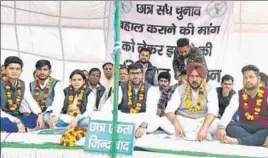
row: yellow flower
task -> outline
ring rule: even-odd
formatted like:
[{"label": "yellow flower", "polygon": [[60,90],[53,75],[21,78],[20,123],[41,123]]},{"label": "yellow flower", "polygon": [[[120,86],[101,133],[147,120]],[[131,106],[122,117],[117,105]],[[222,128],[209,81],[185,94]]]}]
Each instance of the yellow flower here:
[{"label": "yellow flower", "polygon": [[243,94],[243,96],[242,94],[243,100],[247,100],[248,99],[248,95],[247,94]]},{"label": "yellow flower", "polygon": [[261,111],[260,108],[255,108],[256,113],[257,112],[260,112]]},{"label": "yellow flower", "polygon": [[11,109],[9,110],[13,111],[17,108],[13,106],[9,108]]},{"label": "yellow flower", "polygon": [[136,110],[132,108],[130,109],[130,113],[134,114],[135,112],[136,114]]},{"label": "yellow flower", "polygon": [[141,107],[142,106],[141,103],[137,103],[136,106],[137,107]]},{"label": "yellow flower", "polygon": [[202,110],[201,109],[201,107],[199,106],[195,106],[195,110],[198,111]]},{"label": "yellow flower", "polygon": [[263,90],[259,90],[258,94],[264,94],[264,91]]},{"label": "yellow flower", "polygon": [[73,96],[69,96],[69,100],[73,100]]},{"label": "yellow flower", "polygon": [[186,104],[187,106],[191,106],[192,102],[191,100],[186,100]]}]

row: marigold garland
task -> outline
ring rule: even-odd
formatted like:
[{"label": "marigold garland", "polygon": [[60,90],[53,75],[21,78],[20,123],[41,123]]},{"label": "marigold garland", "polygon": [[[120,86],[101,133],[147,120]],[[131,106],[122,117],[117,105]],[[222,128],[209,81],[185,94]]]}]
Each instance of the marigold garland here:
[{"label": "marigold garland", "polygon": [[[40,107],[43,113],[46,109],[46,102],[48,95],[49,90],[51,83],[51,78],[50,78],[46,85],[44,89],[44,91],[42,101],[41,98],[39,96],[39,90],[41,89],[40,87],[39,80],[37,80],[35,81],[35,85],[34,98],[37,103]],[[41,101],[41,103],[39,102]]]},{"label": "marigold garland", "polygon": [[74,128],[70,128],[63,133],[61,138],[60,140],[60,144],[64,146],[74,146],[75,142],[79,141],[81,138],[85,137],[85,136],[87,132],[87,128],[83,128],[75,127]]},{"label": "marigold garland", "polygon": [[247,110],[249,109],[248,102],[248,97],[249,97],[247,93],[245,93],[245,89],[243,89],[243,91],[242,98],[244,102],[243,105],[243,109],[246,111],[245,114],[244,114],[247,120],[251,120],[251,121],[256,119],[258,116],[261,110],[260,108],[262,105],[263,100],[264,88],[263,84],[259,84],[259,89],[257,95],[258,99],[257,97],[256,102],[254,110],[254,114],[252,114]]},{"label": "marigold garland", "polygon": [[192,106],[192,100],[191,93],[191,89],[189,84],[188,83],[185,90],[186,96],[186,101],[185,99],[186,104],[186,108],[191,112],[197,112],[201,110],[202,109],[201,105],[202,99],[203,101],[204,96],[206,81],[204,80],[203,79],[202,84],[199,90],[198,102],[197,103],[195,106]]},{"label": "marigold garland", "polygon": [[5,86],[6,94],[7,98],[8,106],[11,111],[15,111],[19,106],[21,102],[22,95],[21,86],[21,82],[20,80],[16,80],[18,81],[17,86],[17,96],[15,100],[13,102],[13,99],[11,91],[11,83],[9,81],[5,81]]},{"label": "marigold garland", "polygon": [[133,108],[132,97],[133,93],[132,95],[132,89],[133,89],[130,82],[128,84],[128,104],[129,112],[133,114],[133,113],[137,113],[141,110],[142,102],[144,98],[144,89],[145,83],[142,83],[142,85],[140,89],[139,90],[139,95],[138,100],[136,104],[136,106],[137,107]]},{"label": "marigold garland", "polygon": [[83,86],[84,87],[82,87],[80,92],[77,97],[77,103],[76,107],[78,108],[74,108],[73,104],[74,98],[73,92],[73,88],[70,84],[69,88],[69,92],[68,101],[69,101],[68,106],[68,114],[71,116],[75,116],[75,117],[79,114],[81,114],[80,109],[80,108],[84,94],[86,87],[85,83]]}]

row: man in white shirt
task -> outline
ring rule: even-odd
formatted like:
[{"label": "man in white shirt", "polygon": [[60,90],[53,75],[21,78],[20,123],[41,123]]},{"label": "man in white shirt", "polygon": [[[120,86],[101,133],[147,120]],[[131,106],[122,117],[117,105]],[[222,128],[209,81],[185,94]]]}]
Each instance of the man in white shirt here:
[{"label": "man in white shirt", "polygon": [[89,77],[88,81],[90,82],[88,84],[89,88],[93,91],[90,93],[93,93],[95,98],[93,99],[95,100],[94,104],[92,104],[94,112],[95,111],[101,111],[103,106],[107,100],[105,96],[105,87],[102,85],[100,83],[101,72],[100,69],[96,68],[91,68],[89,71]]},{"label": "man in white shirt", "polygon": [[[160,117],[156,115],[157,107],[157,99],[154,99],[157,94],[157,89],[146,82],[143,82],[143,69],[142,65],[138,63],[134,63],[128,67],[129,77],[129,83],[122,83],[119,87],[119,97],[118,101],[121,106],[121,111],[118,111],[118,121],[127,122],[131,122],[136,124],[136,137],[141,137],[147,132],[151,132],[155,131],[159,127]],[[107,101],[104,106],[102,113],[93,113],[92,119],[112,120],[113,98],[113,94]]]},{"label": "man in white shirt", "polygon": [[186,140],[196,140],[200,141],[207,140],[211,140],[215,133],[217,128],[217,122],[215,122],[215,119],[218,114],[218,100],[217,96],[216,89],[206,83],[207,70],[202,64],[196,63],[191,63],[187,65],[187,71],[188,83],[182,85],[176,88],[175,92],[172,96],[165,111],[166,115],[166,118],[163,118],[161,128],[170,134],[175,134],[176,136]]},{"label": "man in white shirt", "polygon": [[30,89],[32,96],[41,109],[44,117],[44,122],[49,128],[53,128],[55,125],[57,121],[63,107],[64,96],[63,87],[59,80],[57,80],[51,77],[51,65],[49,61],[47,60],[40,60],[35,64],[37,79],[36,80],[31,82],[29,86],[30,86]]},{"label": "man in white shirt", "polygon": [[[24,81],[20,80],[19,78],[21,74],[23,66],[23,62],[20,58],[13,56],[7,57],[4,63],[7,77],[6,80],[1,80],[1,131],[12,132],[17,132],[21,133],[26,132],[27,128],[34,128],[37,126],[42,126],[43,121],[43,117],[41,113],[41,110],[32,97],[29,90],[25,85]],[[30,114],[26,116],[23,115],[24,109],[29,109]]]},{"label": "man in white shirt", "polygon": [[107,62],[102,65],[102,66],[104,74],[100,79],[101,86],[102,84],[105,88],[105,98],[106,100],[110,97],[108,97],[109,93],[112,88],[114,83],[113,76],[113,64],[111,62]]}]

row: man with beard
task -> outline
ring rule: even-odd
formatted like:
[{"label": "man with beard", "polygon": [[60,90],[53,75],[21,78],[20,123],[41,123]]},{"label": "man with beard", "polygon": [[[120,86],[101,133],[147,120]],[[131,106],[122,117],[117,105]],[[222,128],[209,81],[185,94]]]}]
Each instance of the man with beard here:
[{"label": "man with beard", "polygon": [[207,70],[207,66],[205,58],[200,52],[200,50],[192,45],[189,45],[189,39],[185,38],[180,38],[177,42],[177,48],[175,51],[173,59],[173,63],[172,63],[175,76],[176,80],[184,69],[185,71],[186,69],[187,64],[195,62],[204,65]]},{"label": "man with beard", "polygon": [[105,87],[103,86],[99,83],[101,75],[101,73],[100,69],[96,68],[91,68],[89,71],[89,81],[88,85],[89,87],[95,95],[96,99],[96,101],[94,105],[93,104],[94,111],[101,111],[102,107],[104,104],[106,100],[105,95]]},{"label": "man with beard", "polygon": [[135,63],[140,63],[143,67],[143,74],[145,81],[154,86],[157,86],[158,82],[157,84],[158,69],[154,66],[153,66],[149,60],[152,53],[150,49],[148,48],[141,48],[139,52],[139,61],[138,61]]},{"label": "man with beard", "polygon": [[[22,133],[27,131],[27,128],[34,128],[38,125],[40,127],[43,121],[43,116],[42,118],[41,110],[32,97],[29,90],[27,85],[25,88],[25,82],[19,79],[22,71],[23,66],[23,62],[19,57],[11,56],[6,58],[4,63],[6,74],[6,79],[1,81],[1,131],[5,131],[9,133],[13,132],[17,132]],[[29,108],[31,114],[26,116],[23,115],[24,110]]]},{"label": "man with beard", "polygon": [[200,141],[207,140],[211,140],[215,133],[217,128],[217,122],[215,119],[218,114],[218,102],[216,90],[215,88],[208,84],[206,82],[207,69],[201,64],[197,63],[191,63],[187,65],[187,71],[188,83],[182,85],[177,87],[169,102],[167,107],[165,111],[166,113],[166,118],[163,118],[161,128],[165,131],[170,134],[174,134],[178,137],[182,139],[189,140],[196,140]]},{"label": "man with beard", "polygon": [[105,87],[105,98],[106,100],[109,98],[108,94],[109,96],[109,92],[112,88],[114,83],[113,80],[114,82],[113,77],[113,64],[109,62],[107,62],[102,65],[102,66],[104,74],[100,79],[100,83]]},{"label": "man with beard", "polygon": [[[119,86],[118,101],[119,105],[121,109],[118,113],[118,121],[125,121],[135,123],[137,128],[136,131],[136,137],[141,137],[147,132],[152,132],[156,130],[159,126],[160,120],[157,119],[160,118],[156,115],[157,107],[157,100],[153,99],[157,94],[156,88],[152,86],[148,83],[143,81],[143,69],[142,65],[138,63],[134,63],[128,67],[129,77],[129,82],[123,83]],[[111,112],[113,108],[113,94],[107,101],[104,106],[101,114],[93,113],[92,119],[112,120],[112,114]]]},{"label": "man with beard", "polygon": [[30,85],[30,90],[33,97],[42,110],[42,113],[44,117],[44,125],[50,126],[48,127],[51,128],[55,127],[55,125],[58,119],[59,114],[60,114],[63,107],[63,102],[64,98],[63,87],[59,80],[57,80],[51,77],[51,65],[49,61],[47,60],[40,60],[35,64],[37,80],[31,82]]},{"label": "man with beard", "polygon": [[[261,146],[265,145],[265,140],[268,135],[268,89],[259,83],[261,82],[259,69],[253,65],[247,65],[242,68],[243,79],[243,83],[244,87],[236,94],[232,98],[229,105],[226,109],[223,115],[219,124],[219,128],[217,132],[217,137],[222,143],[233,144],[237,144],[253,146]],[[238,109],[239,122],[230,122],[234,114]]]}]

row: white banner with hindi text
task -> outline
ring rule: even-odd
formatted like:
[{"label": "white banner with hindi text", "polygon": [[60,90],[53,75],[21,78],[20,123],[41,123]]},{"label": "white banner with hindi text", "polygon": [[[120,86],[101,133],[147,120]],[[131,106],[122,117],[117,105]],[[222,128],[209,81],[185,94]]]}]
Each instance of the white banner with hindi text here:
[{"label": "white banner with hindi text", "polygon": [[122,64],[127,61],[131,60],[135,62],[138,60],[138,52],[141,47],[149,47],[152,51],[150,62],[161,70],[166,69],[170,71],[173,77],[172,59],[174,51],[176,47],[176,41],[180,38],[189,38],[191,43],[200,48],[201,51],[204,55],[208,64],[210,81],[220,82],[221,74],[224,64],[225,53],[228,46],[228,40],[229,34],[233,25],[232,14],[233,16],[233,2],[228,1],[122,1],[121,24],[120,36],[121,44],[121,55],[120,60]]}]

